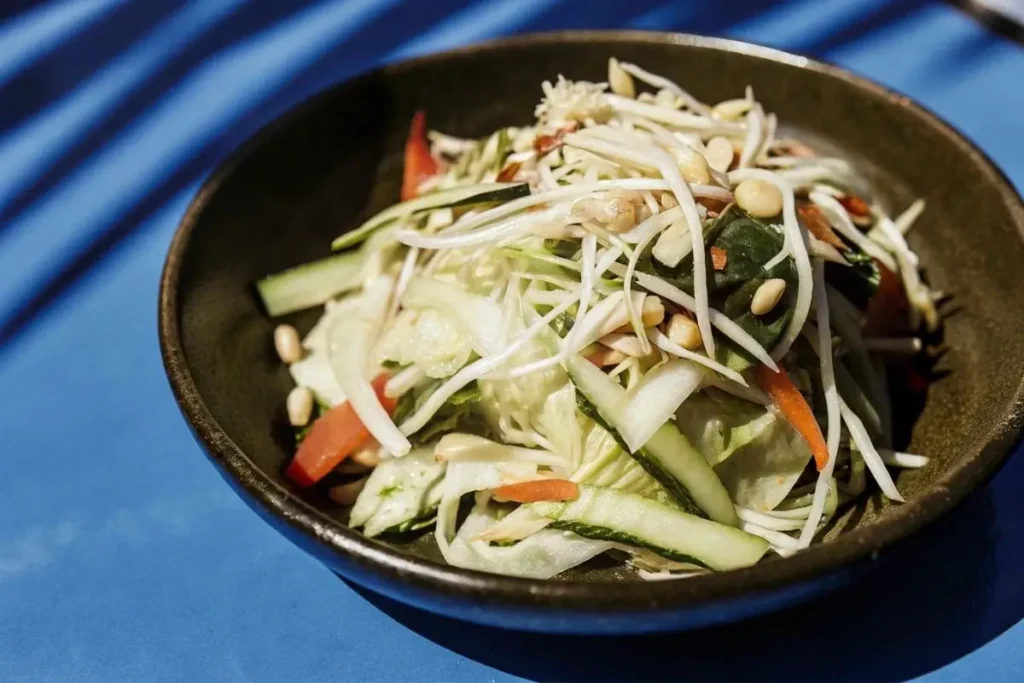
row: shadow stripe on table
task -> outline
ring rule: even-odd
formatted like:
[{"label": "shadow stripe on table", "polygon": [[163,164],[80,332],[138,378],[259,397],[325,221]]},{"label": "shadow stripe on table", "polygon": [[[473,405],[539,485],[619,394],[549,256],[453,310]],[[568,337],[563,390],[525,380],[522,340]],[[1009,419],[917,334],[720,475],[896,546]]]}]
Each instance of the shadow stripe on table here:
[{"label": "shadow stripe on table", "polygon": [[0,232],[4,223],[23,209],[35,198],[43,195],[52,183],[43,183],[40,188],[32,184],[61,157],[73,157],[84,136],[99,126],[131,91],[156,74],[188,44],[214,25],[227,17],[241,4],[242,0],[195,0],[159,24],[150,32],[64,97],[18,128],[7,133],[0,140]]},{"label": "shadow stripe on table", "polygon": [[0,61],[0,87],[10,78],[60,46],[65,38],[85,28],[116,6],[118,0],[107,0],[88,2],[77,0],[64,0],[34,7],[0,25],[0,54],[5,55]]},{"label": "shadow stripe on table", "polygon": [[[991,31],[1003,37],[1024,45],[1024,24],[1013,17],[996,9],[997,3],[992,3],[994,7],[988,7],[984,3],[973,0],[946,0],[952,5],[961,11],[967,14]],[[1024,17],[1024,3],[1019,10]]]},{"label": "shadow stripe on table", "polygon": [[150,110],[159,106],[166,96],[210,60],[230,46],[241,45],[267,28],[285,22],[300,9],[291,3],[269,5],[247,3],[230,15],[230,21],[220,21],[203,31],[199,31],[181,43],[179,50],[144,79],[113,102],[107,110],[51,162],[41,174],[14,196],[0,203],[0,232],[33,204],[52,192],[92,156],[98,154],[114,139]]},{"label": "shadow stripe on table", "polygon": [[[0,87],[0,100],[7,105],[0,110],[0,131],[26,124],[39,111],[60,102],[68,93],[93,77],[95,73],[116,60],[135,41],[173,13],[181,3],[176,0],[153,0],[145,2],[126,2],[122,0],[91,23],[66,35],[44,36],[40,40],[50,48],[45,57],[11,75],[7,82]],[[0,43],[0,54],[6,51]]]},{"label": "shadow stripe on table", "polygon": [[[288,83],[295,73],[309,66],[335,43],[360,28],[391,5],[373,0],[351,0],[329,6],[316,6],[242,43],[223,50],[171,91],[165,99],[77,169],[51,193],[21,214],[0,239],[0,269],[6,272],[11,286],[0,291],[0,343],[4,342],[27,321],[25,311],[45,307],[39,295],[51,289],[48,283],[62,281],[61,273],[77,269],[75,261],[116,224],[121,216],[163,185],[169,175],[220,136],[241,117]],[[241,83],[255,65],[262,70],[262,81]],[[79,221],[72,225],[67,223],[67,206],[79,208]],[[123,193],[110,195],[110,188],[131,188]],[[60,250],[42,248],[46,245],[61,244]],[[184,126],[185,135],[172,136]],[[193,170],[192,175],[206,171],[202,168]],[[205,105],[197,110],[196,101]]]},{"label": "shadow stripe on table", "polygon": [[[179,160],[174,171],[154,188],[150,188],[122,212],[122,216],[99,229],[92,230],[94,236],[69,263],[23,298],[18,305],[6,307],[7,313],[0,324],[0,347],[13,339],[57,298],[111,251],[123,238],[132,233],[151,212],[156,210],[183,188],[192,184],[218,160],[224,150],[200,143],[192,145],[193,155],[186,160]],[[233,146],[277,112],[254,112],[255,102],[251,108],[237,111],[238,116],[245,116],[245,121],[231,120],[223,123],[222,128],[231,130],[226,137],[233,139]],[[98,167],[98,173],[110,172],[110,150],[101,150],[98,154],[99,160],[90,160],[90,164]],[[190,89],[187,83],[174,89],[184,104],[195,97],[192,91],[180,96],[180,91]],[[378,21],[385,27],[397,27],[386,14]],[[468,39],[479,39],[487,35],[470,35]],[[305,88],[304,95],[320,87]],[[379,50],[382,46],[378,37],[374,42]],[[338,47],[346,47],[357,41],[349,41]],[[282,109],[291,99],[279,104],[278,109]],[[4,310],[4,301],[0,297],[0,311]],[[317,81],[318,86],[324,85],[322,78]],[[116,140],[114,146],[125,144]],[[174,109],[164,102],[161,106]],[[357,27],[351,26],[348,31],[354,31]],[[3,258],[0,252],[0,268]],[[46,212],[45,203],[41,210]],[[94,174],[87,171],[86,176]]]},{"label": "shadow stripe on table", "polygon": [[898,22],[909,19],[913,14],[934,4],[931,0],[893,0],[874,9],[852,21],[845,23],[837,30],[818,39],[799,42],[791,49],[817,56],[826,56],[866,37],[876,31],[884,29],[890,30],[898,26]]},{"label": "shadow stripe on table", "polygon": [[[682,31],[707,35],[720,35],[725,29],[757,18],[782,5],[795,4],[782,0],[740,0],[730,3],[728,11],[724,11],[717,3],[678,2],[678,0],[669,0],[629,22],[630,26],[637,29],[664,31]],[[798,0],[797,4],[803,4],[804,0]],[[818,0],[806,0],[814,2]]]},{"label": "shadow stripe on table", "polygon": [[527,22],[541,10],[556,4],[559,0],[477,0],[462,12],[454,15],[441,22],[422,35],[406,43],[388,55],[387,62],[441,50],[503,34],[513,32],[508,29]]}]

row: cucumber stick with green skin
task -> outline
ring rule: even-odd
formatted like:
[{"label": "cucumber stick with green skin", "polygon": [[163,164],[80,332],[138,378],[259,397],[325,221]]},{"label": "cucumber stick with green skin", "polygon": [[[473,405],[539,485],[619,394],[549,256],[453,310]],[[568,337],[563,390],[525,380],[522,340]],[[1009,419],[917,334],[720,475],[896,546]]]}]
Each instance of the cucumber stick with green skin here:
[{"label": "cucumber stick with green skin", "polygon": [[[632,456],[686,506],[690,501],[712,521],[735,527],[739,522],[733,503],[727,491],[704,456],[694,448],[671,422],[667,422]],[[568,361],[567,368],[574,385],[596,409],[602,419],[614,432],[621,423],[622,410],[626,397],[626,392],[617,381],[577,354]]]},{"label": "cucumber stick with green skin", "polygon": [[756,564],[769,548],[768,541],[736,528],[691,515],[674,507],[625,491],[583,485],[578,500],[566,503],[546,502],[530,504],[531,511],[552,520],[552,526],[587,538],[610,541],[648,549],[671,560],[694,563],[718,571],[742,568]]},{"label": "cucumber stick with green skin", "polygon": [[445,208],[452,208],[492,202],[507,202],[530,194],[529,185],[524,183],[486,183],[453,188],[425,194],[392,206],[377,214],[355,229],[339,236],[332,243],[332,249],[336,251],[348,248],[362,242],[378,229],[393,221],[405,218],[421,212]]},{"label": "cucumber stick with green skin", "polygon": [[358,287],[362,284],[362,272],[367,256],[360,252],[345,252],[304,264],[267,276],[256,283],[257,290],[270,316],[275,317],[325,303],[328,299]]}]

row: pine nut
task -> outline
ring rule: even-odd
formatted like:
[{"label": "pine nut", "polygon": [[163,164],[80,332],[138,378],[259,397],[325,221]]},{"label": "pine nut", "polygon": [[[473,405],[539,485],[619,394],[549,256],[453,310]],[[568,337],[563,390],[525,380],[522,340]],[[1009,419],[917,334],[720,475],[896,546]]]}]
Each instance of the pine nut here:
[{"label": "pine nut", "polygon": [[628,231],[637,223],[636,210],[632,207],[627,207],[622,210],[609,222],[605,226],[610,232],[617,233],[623,233]]},{"label": "pine nut", "polygon": [[726,138],[722,136],[715,136],[708,141],[706,145],[704,154],[709,166],[715,170],[724,173],[729,169],[734,157],[734,151],[731,142]]},{"label": "pine nut", "polygon": [[702,154],[694,152],[689,160],[680,167],[681,174],[688,183],[705,184],[710,183],[710,172],[708,162]]},{"label": "pine nut", "polygon": [[274,331],[274,343],[275,349],[279,357],[284,363],[289,364],[296,362],[301,359],[303,354],[301,344],[297,330],[292,325],[282,324],[276,327]]},{"label": "pine nut", "polygon": [[588,360],[599,367],[604,367],[617,365],[629,357],[617,350],[611,349],[603,346],[601,349],[587,356]]},{"label": "pine nut", "polygon": [[752,299],[750,309],[752,313],[759,316],[764,315],[773,310],[780,300],[786,288],[786,281],[779,278],[774,278],[766,281],[759,286]]},{"label": "pine nut", "polygon": [[365,486],[367,478],[363,478],[355,481],[333,487],[328,492],[329,497],[335,502],[344,506],[352,506]]},{"label": "pine nut", "polygon": [[738,184],[734,191],[735,200],[739,206],[753,216],[761,218],[769,218],[778,215],[782,209],[782,195],[778,188],[772,184],[758,179],[749,179]]},{"label": "pine nut", "polygon": [[612,333],[601,338],[600,343],[609,348],[631,357],[642,357],[646,355],[643,344],[639,338],[632,334]]},{"label": "pine nut", "polygon": [[305,387],[298,386],[292,389],[289,393],[286,400],[286,408],[290,424],[295,427],[301,427],[308,424],[312,412],[313,404],[313,396],[311,391]]},{"label": "pine nut", "polygon": [[622,96],[630,98],[634,98],[636,94],[634,82],[632,76],[621,67],[616,59],[613,57],[609,59],[608,68],[608,73],[609,85],[613,93]]},{"label": "pine nut", "polygon": [[634,190],[625,190],[618,189],[608,192],[606,196],[610,200],[615,200],[620,202],[619,206],[623,207],[627,205],[638,206],[644,204],[644,198],[641,192]]},{"label": "pine nut", "polygon": [[682,314],[674,314],[670,320],[667,333],[669,339],[683,348],[691,351],[700,348],[702,344],[702,337],[697,323],[688,317]]},{"label": "pine nut", "polygon": [[662,107],[672,109],[680,109],[684,103],[682,101],[673,91],[663,88],[656,93],[654,100],[655,104]]},{"label": "pine nut", "polygon": [[652,295],[648,295],[643,299],[642,310],[642,320],[644,327],[652,327],[658,325],[664,320],[665,314],[664,304],[658,296]]},{"label": "pine nut", "polygon": [[593,198],[582,198],[573,203],[570,212],[571,217],[577,221],[583,221],[598,217],[602,215],[603,204],[598,200]]}]

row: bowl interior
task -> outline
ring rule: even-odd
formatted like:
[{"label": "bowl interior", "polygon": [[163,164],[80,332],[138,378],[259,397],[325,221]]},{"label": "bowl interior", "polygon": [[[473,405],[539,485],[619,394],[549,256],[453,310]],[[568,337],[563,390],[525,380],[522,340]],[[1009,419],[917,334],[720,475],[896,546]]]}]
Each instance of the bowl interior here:
[{"label": "bowl interior", "polygon": [[[1016,316],[1007,315],[1006,302],[1024,301],[1024,282],[1016,268],[1024,259],[1020,208],[997,173],[968,145],[900,98],[792,57],[787,60],[680,40],[602,35],[512,43],[438,56],[389,68],[337,87],[299,108],[237,154],[196,203],[190,232],[180,251],[177,322],[184,356],[202,400],[221,429],[266,477],[291,491],[281,474],[294,449],[283,406],[292,381],[271,346],[274,322],[263,313],[251,285],[262,275],[327,254],[331,239],[397,199],[404,139],[413,110],[426,110],[430,127],[461,136],[483,136],[499,126],[529,122],[541,95],[540,82],[563,74],[569,79],[604,80],[609,55],[631,61],[672,78],[705,102],[740,97],[750,83],[768,111],[776,112],[786,128],[852,158],[870,181],[875,196],[892,210],[901,210],[917,197],[927,198],[927,208],[909,237],[936,289],[952,293],[956,312],[945,321],[944,342],[950,349],[936,364],[941,377],[931,385],[923,409],[899,401],[900,422],[907,427],[908,450],[933,457],[929,468],[901,474],[898,484],[911,503],[937,488],[963,486],[970,468],[995,466],[982,458],[987,443],[1015,426],[1010,414],[1024,373],[1024,335]],[[832,529],[865,528],[898,512],[875,497],[850,510]],[[293,492],[328,517],[343,520],[343,511],[317,492]],[[397,544],[412,554],[436,557],[432,541]],[[303,332],[313,324],[319,313],[312,310],[287,319]],[[597,579],[618,571],[598,565],[576,575]]]}]

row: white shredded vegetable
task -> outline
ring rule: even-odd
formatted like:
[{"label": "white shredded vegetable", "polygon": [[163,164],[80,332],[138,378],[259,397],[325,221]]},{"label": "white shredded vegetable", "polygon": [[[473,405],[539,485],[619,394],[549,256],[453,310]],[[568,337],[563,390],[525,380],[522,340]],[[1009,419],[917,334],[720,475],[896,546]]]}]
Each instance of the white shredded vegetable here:
[{"label": "white shredded vegetable", "polygon": [[357,309],[354,321],[341,316],[337,317],[328,332],[330,355],[336,380],[359,419],[374,438],[391,454],[397,457],[405,455],[411,448],[409,441],[398,429],[380,403],[370,383],[367,373],[369,349],[378,334],[390,300],[394,284],[393,278],[382,275],[366,287],[364,296]]},{"label": "white shredded vegetable", "polygon": [[838,456],[841,424],[839,397],[833,368],[832,337],[829,318],[829,310],[825,289],[824,262],[819,259],[814,261],[814,294],[817,322],[817,330],[812,330],[811,335],[816,334],[817,342],[814,346],[818,356],[827,414],[826,439],[829,465],[821,469],[816,483],[811,508],[806,522],[802,528],[799,539],[800,548],[808,548],[816,531],[822,515],[835,462]]},{"label": "white shredded vegetable", "polygon": [[[432,530],[443,560],[464,569],[548,579],[606,552],[645,580],[680,578],[758,562],[768,549],[785,558],[810,546],[826,525],[874,485],[892,501],[902,501],[893,474],[930,465],[929,456],[894,451],[886,364],[921,352],[939,322],[936,293],[926,285],[906,234],[925,211],[922,198],[894,218],[850,160],[822,155],[795,138],[779,137],[791,124],[765,109],[750,84],[709,107],[666,76],[611,58],[607,83],[556,78],[541,84],[533,121],[470,140],[431,130],[425,134],[438,171],[419,182],[415,196],[385,209],[331,244],[346,252],[268,276],[255,285],[269,313],[323,304],[325,313],[298,346],[299,330],[279,324],[274,346],[300,390],[292,396],[316,399],[304,425],[292,397],[287,406],[299,440],[325,408],[347,402],[372,439],[339,464],[338,474],[365,477],[330,491],[334,504],[351,507],[350,525],[368,536]],[[902,326],[882,329],[868,322],[876,280],[872,261],[898,276],[909,303]],[[768,183],[781,194],[781,213],[776,203],[736,202],[735,189],[749,179]],[[813,416],[824,436],[828,459],[817,472],[800,414]],[[843,244],[814,236],[800,207],[817,207]],[[306,471],[303,456],[286,471],[305,487],[328,473]],[[770,381],[765,371],[784,367],[792,386]],[[326,464],[339,453],[318,453],[317,438],[306,449]],[[780,264],[787,271],[784,282],[765,282]]]},{"label": "white shredded vegetable", "polygon": [[703,375],[693,364],[685,360],[679,359],[663,363],[647,373],[635,388],[625,396],[626,404],[622,409],[622,426],[620,434],[632,452],[636,452],[653,436],[655,432],[674,416],[680,405],[700,386]]}]

